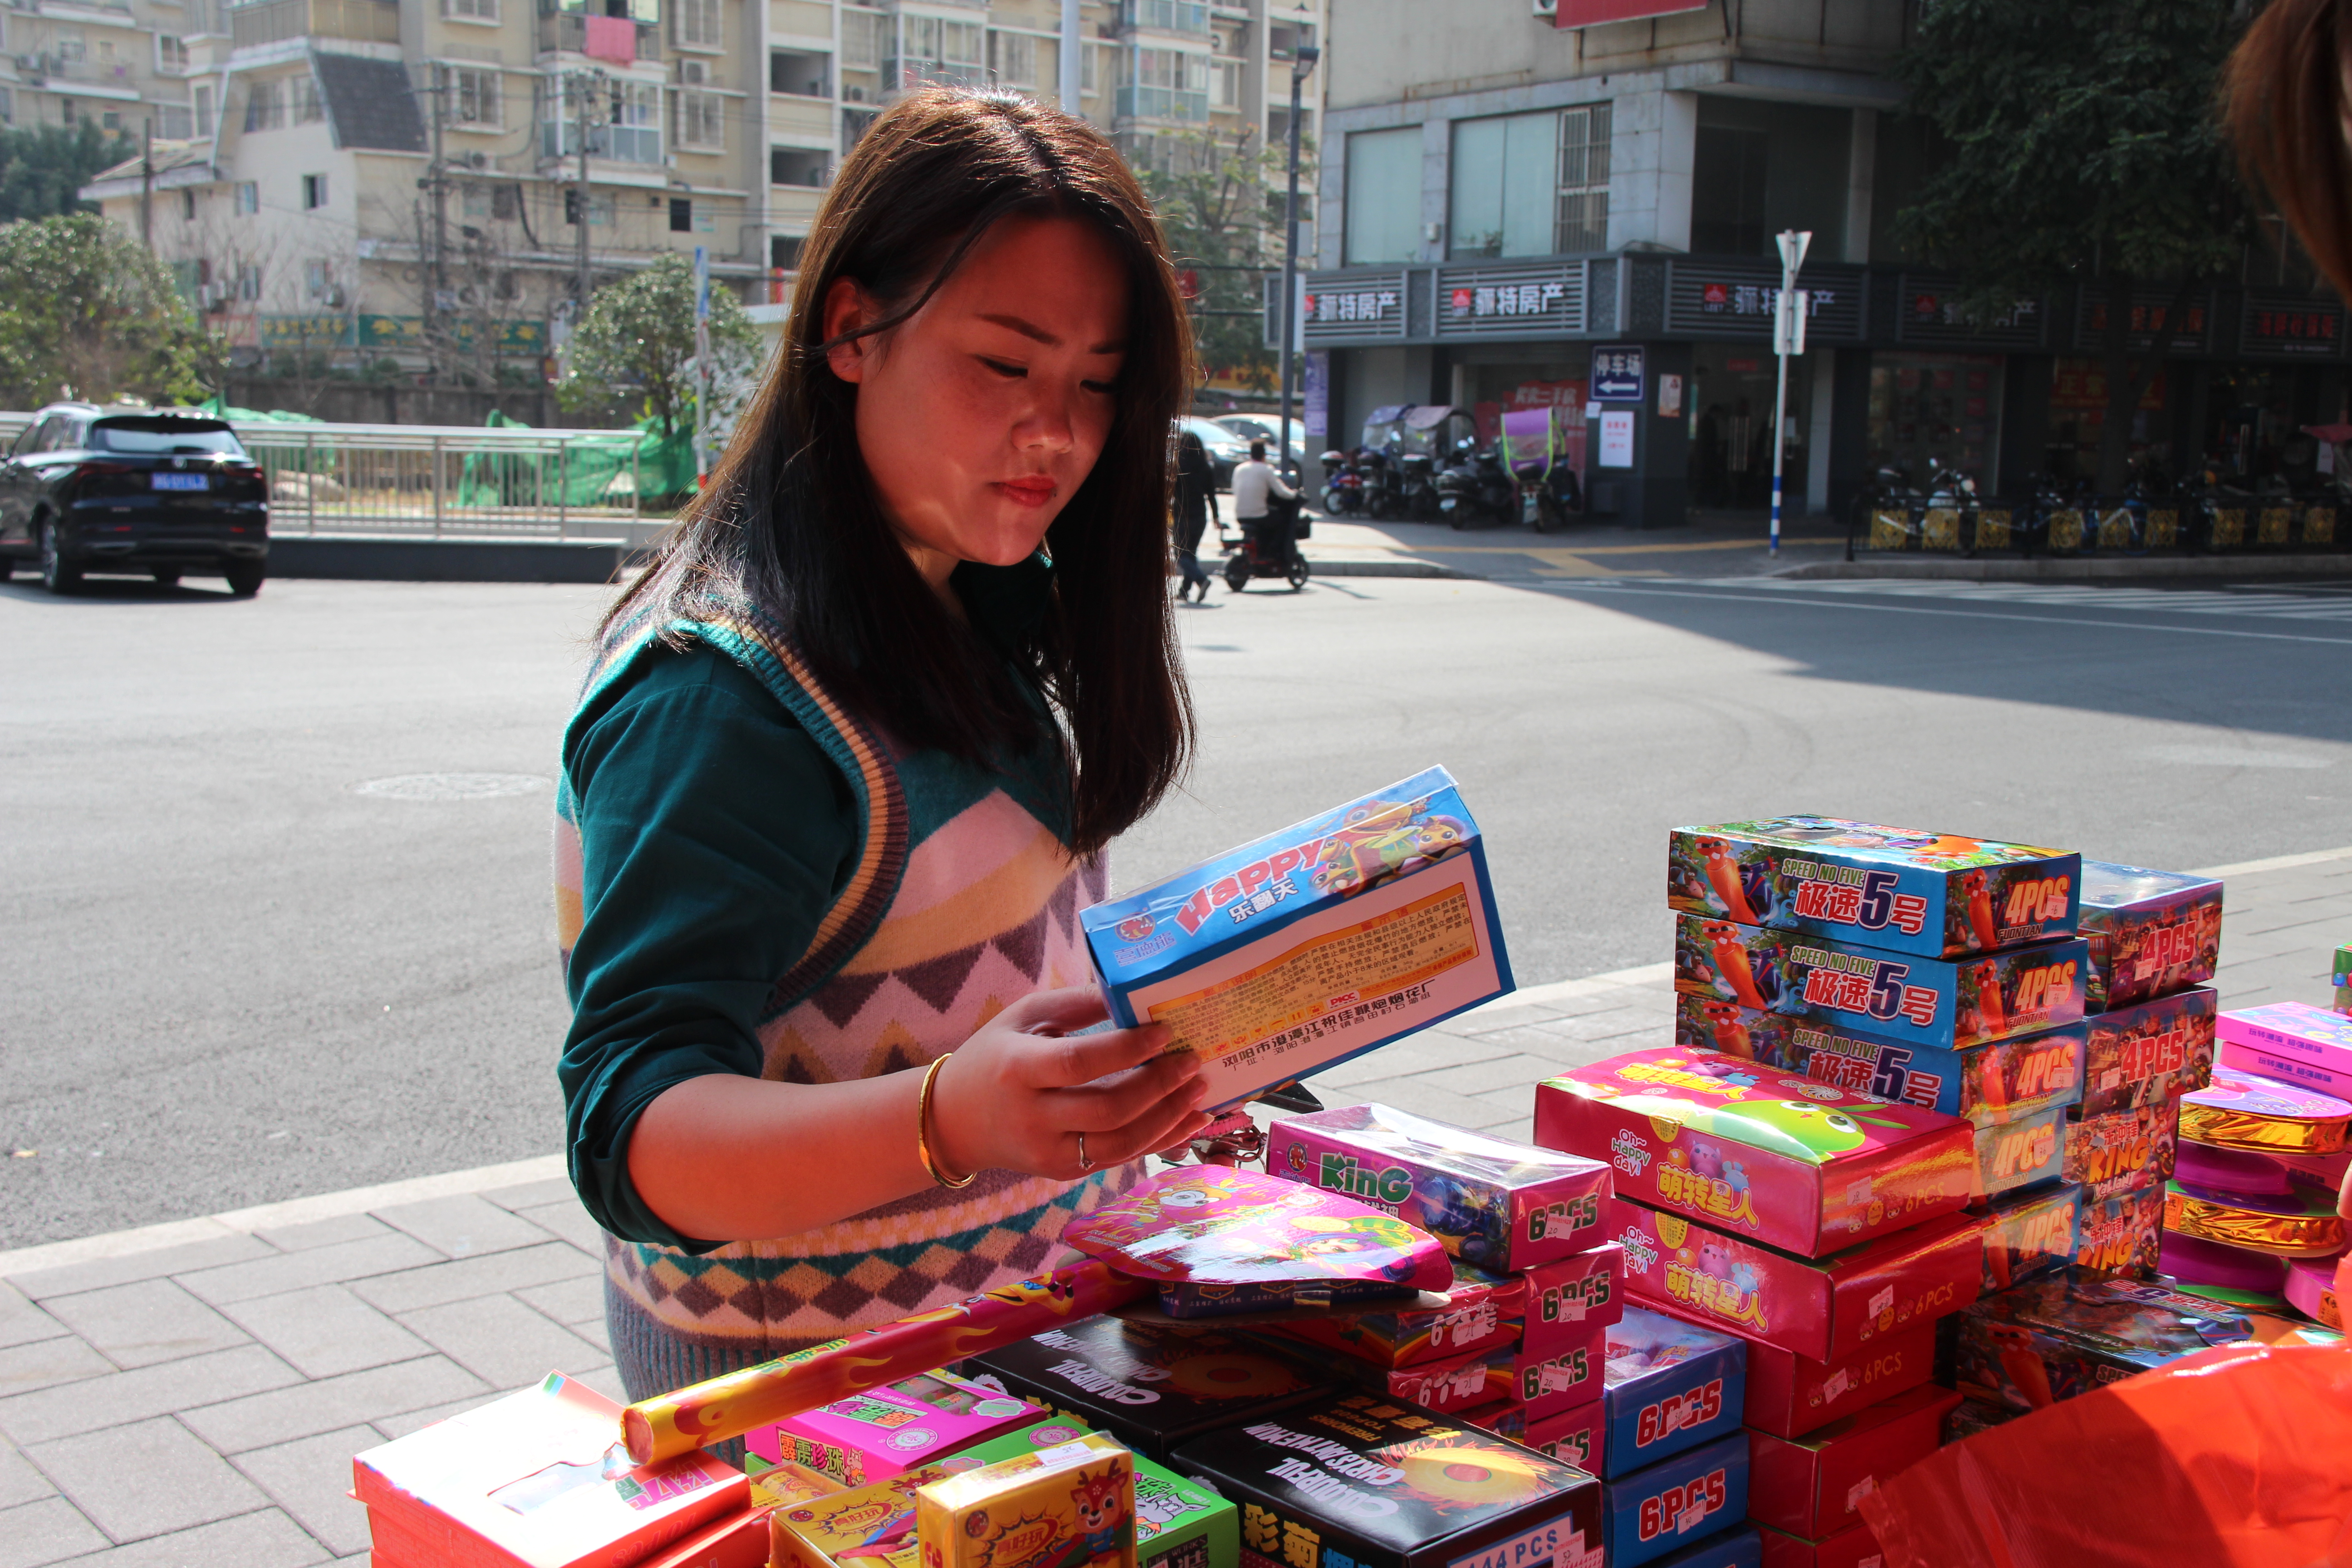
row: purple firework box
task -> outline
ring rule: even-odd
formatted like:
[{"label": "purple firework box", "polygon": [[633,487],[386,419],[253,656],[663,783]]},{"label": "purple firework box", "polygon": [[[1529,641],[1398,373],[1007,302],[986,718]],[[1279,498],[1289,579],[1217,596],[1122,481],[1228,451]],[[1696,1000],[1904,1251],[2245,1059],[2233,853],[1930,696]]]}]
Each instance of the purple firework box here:
[{"label": "purple firework box", "polygon": [[2200,986],[2176,994],[2116,1008],[2086,1019],[2087,1039],[2081,1111],[2085,1116],[2170,1100],[2201,1088],[2209,1081],[2215,1057],[2218,995],[2210,987]]},{"label": "purple firework box", "polygon": [[1602,1241],[1602,1223],[1612,1190],[1610,1166],[1599,1161],[1470,1131],[1374,1103],[1282,1119],[1269,1129],[1266,1159],[1269,1173],[1347,1195],[1391,1213],[1438,1237],[1457,1258],[1496,1272],[1524,1271],[1589,1249]]},{"label": "purple firework box", "polygon": [[1948,1050],[2043,1032],[2083,1017],[2085,943],[2078,937],[1952,961],[1888,952],[1840,939],[1774,931],[1683,914],[1675,921],[1675,987],[1680,994],[1844,1028],[1860,1028],[1900,1043]]},{"label": "purple firework box", "polygon": [[1482,837],[1452,775],[1439,766],[1124,896],[1081,910],[1078,919],[1113,1023],[1123,1027],[1155,1021],[1171,1029],[1171,1047],[1200,1059],[1208,1110],[1230,1108],[1514,990]]},{"label": "purple firework box", "polygon": [[2086,859],[2082,862],[2081,931],[2090,943],[2086,986],[2089,1010],[2099,1012],[2168,994],[2212,979],[2217,965],[2222,907],[2223,883],[2213,879]]}]

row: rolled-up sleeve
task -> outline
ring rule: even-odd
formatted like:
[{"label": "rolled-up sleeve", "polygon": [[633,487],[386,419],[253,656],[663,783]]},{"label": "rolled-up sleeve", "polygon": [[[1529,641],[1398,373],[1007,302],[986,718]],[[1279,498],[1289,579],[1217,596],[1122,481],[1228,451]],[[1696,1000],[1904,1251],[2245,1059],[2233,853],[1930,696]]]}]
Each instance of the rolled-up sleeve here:
[{"label": "rolled-up sleeve", "polygon": [[763,1055],[757,1035],[776,983],[801,956],[855,864],[857,833],[854,795],[816,742],[750,672],[713,648],[651,649],[572,723],[563,761],[582,848],[583,925],[566,972],[574,1016],[560,1065],[571,1177],[591,1216],[614,1237],[702,1252],[722,1244],[682,1237],[656,1216],[637,1194],[626,1167],[630,1135],[646,1107],[674,1084],[716,1073],[760,1076]]}]

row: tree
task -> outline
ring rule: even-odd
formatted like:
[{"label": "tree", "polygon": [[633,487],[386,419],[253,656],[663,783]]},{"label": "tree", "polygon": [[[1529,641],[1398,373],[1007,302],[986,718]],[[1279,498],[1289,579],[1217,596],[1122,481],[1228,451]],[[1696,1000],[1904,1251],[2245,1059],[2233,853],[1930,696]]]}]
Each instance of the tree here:
[{"label": "tree", "polygon": [[201,366],[215,359],[202,328],[180,293],[168,268],[129,235],[100,217],[76,214],[0,226],[0,396],[16,407],[37,407],[70,387],[72,395],[100,401],[129,394],[155,402],[194,401],[206,395]]},{"label": "tree", "polygon": [[[2131,415],[2203,284],[2237,263],[2248,237],[2214,107],[2220,69],[2239,28],[2231,0],[1939,0],[1922,8],[1914,43],[1895,66],[1913,112],[1934,127],[1947,156],[1895,220],[1897,241],[1960,273],[1965,307],[1984,320],[2011,309],[2015,300],[2085,282],[2097,291],[2107,395],[2096,482],[2110,493],[2125,484]],[[2170,290],[2168,306],[2143,309],[2139,292],[2153,284]]]},{"label": "tree", "polygon": [[80,201],[78,192],[101,172],[123,160],[136,151],[125,136],[102,132],[96,122],[85,118],[70,128],[47,124],[0,130],[0,223],[78,213],[95,214],[96,205]]},{"label": "tree", "polygon": [[[569,371],[556,389],[559,403],[568,410],[593,408],[639,397],[667,441],[692,425],[696,387],[695,279],[688,258],[670,252],[644,270],[595,290],[584,317],[570,339]],[[758,363],[761,335],[731,292],[714,283],[710,292],[709,333],[715,423],[743,395]]]},{"label": "tree", "polygon": [[[1264,144],[1251,127],[1230,135],[1205,130],[1161,139],[1159,150],[1167,154],[1165,164],[1140,171],[1180,271],[1191,274],[1191,300],[1199,358],[1204,366],[1266,391],[1272,388],[1276,360],[1264,342],[1262,279],[1266,269],[1281,266],[1287,152]],[[1311,146],[1302,142],[1301,205],[1303,213],[1315,183]]]}]

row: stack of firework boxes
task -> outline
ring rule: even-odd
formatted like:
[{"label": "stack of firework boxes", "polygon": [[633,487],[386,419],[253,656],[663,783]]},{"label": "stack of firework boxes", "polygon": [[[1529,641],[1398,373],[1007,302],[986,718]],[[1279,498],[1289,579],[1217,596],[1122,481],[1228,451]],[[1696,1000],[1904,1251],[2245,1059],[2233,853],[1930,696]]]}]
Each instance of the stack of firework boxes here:
[{"label": "stack of firework boxes", "polygon": [[1858,1510],[1872,1489],[1934,1449],[1958,1395],[1930,1385],[1939,1324],[2025,1269],[2063,1268],[2074,1248],[2079,1193],[2063,1183],[2069,1110],[2081,1100],[2087,1031],[2082,1021],[2089,946],[2077,933],[2081,866],[2073,854],[1811,816],[1677,831],[1670,843],[1669,903],[1676,914],[1677,1045],[1582,1068],[1538,1088],[1537,1142],[1612,1162],[1629,1290],[1639,1302],[1747,1340],[1750,1514],[1762,1528],[1767,1563],[1858,1565],[1879,1554]]},{"label": "stack of firework boxes", "polygon": [[1744,1526],[1747,1450],[1740,1431],[1746,1348],[1734,1337],[1625,1306],[1622,1247],[1603,1239],[1612,1214],[1612,1170],[1606,1163],[1468,1131],[1374,1104],[1289,1118],[1269,1129],[1268,1170],[1384,1207],[1443,1239],[1456,1262],[1456,1281],[1444,1307],[1283,1328],[1286,1336],[1342,1355],[1352,1380],[1389,1398],[1444,1413],[1602,1477],[1601,1526],[1611,1568],[1666,1562],[1679,1568],[1751,1568],[1761,1560],[1756,1533]]}]

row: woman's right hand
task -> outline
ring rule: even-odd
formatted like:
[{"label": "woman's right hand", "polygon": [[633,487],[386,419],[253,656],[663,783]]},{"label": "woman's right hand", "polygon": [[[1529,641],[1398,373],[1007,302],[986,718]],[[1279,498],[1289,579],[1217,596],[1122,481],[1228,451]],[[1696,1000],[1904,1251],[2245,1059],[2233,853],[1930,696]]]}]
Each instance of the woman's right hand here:
[{"label": "woman's right hand", "polygon": [[935,1079],[929,1137],[942,1174],[955,1180],[985,1169],[1004,1169],[1065,1181],[1184,1142],[1208,1122],[1197,1109],[1206,1092],[1197,1058],[1188,1052],[1164,1055],[1171,1032],[1162,1024],[1075,1035],[1108,1016],[1100,994],[1091,985],[1034,993],[1005,1008],[954,1051]]}]

